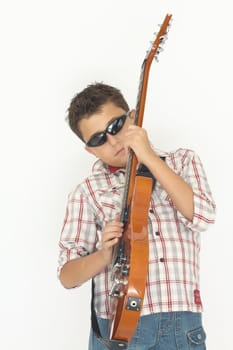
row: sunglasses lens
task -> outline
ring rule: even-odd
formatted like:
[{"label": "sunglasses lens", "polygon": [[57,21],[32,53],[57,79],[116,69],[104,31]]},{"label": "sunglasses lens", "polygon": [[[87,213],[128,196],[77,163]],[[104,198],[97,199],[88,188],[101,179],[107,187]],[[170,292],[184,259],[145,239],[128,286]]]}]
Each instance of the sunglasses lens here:
[{"label": "sunglasses lens", "polygon": [[116,135],[122,128],[124,124],[125,120],[125,115],[119,118],[114,120],[109,126],[107,130],[108,133],[112,135]]},{"label": "sunglasses lens", "polygon": [[93,135],[86,145],[89,147],[97,147],[105,143],[106,141],[106,134],[102,132],[100,133],[99,133],[95,135]]},{"label": "sunglasses lens", "polygon": [[98,134],[93,135],[90,139],[86,144],[86,146],[91,147],[97,147],[102,145],[106,142],[107,138],[106,134],[116,135],[122,128],[124,124],[127,117],[128,113],[117,118],[110,123],[105,131],[97,133]]}]

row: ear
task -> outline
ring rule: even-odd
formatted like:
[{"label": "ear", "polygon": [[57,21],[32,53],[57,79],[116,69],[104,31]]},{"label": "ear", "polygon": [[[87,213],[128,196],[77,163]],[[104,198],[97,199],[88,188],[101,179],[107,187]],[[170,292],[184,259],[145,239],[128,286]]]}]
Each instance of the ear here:
[{"label": "ear", "polygon": [[95,151],[90,147],[85,146],[85,150],[89,153],[95,156],[96,156]]},{"label": "ear", "polygon": [[134,120],[135,115],[136,111],[135,109],[132,109],[130,113],[129,118],[132,120]]}]

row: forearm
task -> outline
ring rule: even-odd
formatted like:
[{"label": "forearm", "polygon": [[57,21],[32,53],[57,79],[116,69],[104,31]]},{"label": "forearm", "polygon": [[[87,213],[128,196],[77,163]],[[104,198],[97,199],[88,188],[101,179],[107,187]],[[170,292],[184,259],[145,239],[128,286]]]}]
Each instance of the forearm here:
[{"label": "forearm", "polygon": [[63,267],[60,274],[60,280],[62,284],[65,288],[72,288],[82,284],[90,279],[99,273],[105,268],[107,264],[100,251],[98,251],[84,257],[79,258],[68,261]]},{"label": "forearm", "polygon": [[192,222],[194,211],[193,192],[191,186],[186,183],[181,176],[177,175],[173,170],[168,167],[169,166],[154,153],[149,156],[147,162],[147,166],[156,179],[161,185],[168,194],[178,211],[185,217]]}]

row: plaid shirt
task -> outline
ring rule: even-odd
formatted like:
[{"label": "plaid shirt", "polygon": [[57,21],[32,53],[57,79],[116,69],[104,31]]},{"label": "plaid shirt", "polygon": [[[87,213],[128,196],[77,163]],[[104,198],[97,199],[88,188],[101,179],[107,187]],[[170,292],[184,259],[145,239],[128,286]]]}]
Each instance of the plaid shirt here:
[{"label": "plaid shirt", "polygon": [[[199,285],[199,266],[200,232],[206,230],[210,224],[214,223],[215,217],[215,206],[202,164],[198,156],[193,151],[185,149],[179,149],[174,152],[166,153],[159,152],[159,156],[165,156],[167,165],[176,173],[180,175],[192,187],[194,194],[194,217],[192,222],[188,221],[175,207],[168,195],[158,182],[152,194],[148,216],[149,249],[149,267],[146,290],[141,314],[145,315],[159,312],[182,311],[200,312],[202,308]],[[125,175],[125,169],[120,169],[113,171],[99,160],[94,164],[93,173],[80,184],[76,188],[69,196],[66,214],[60,240],[60,250],[58,274],[65,263],[72,259],[85,256],[100,248],[101,240],[101,233],[105,223],[114,219],[116,214],[121,213],[121,203],[124,189]],[[109,292],[111,288],[110,274],[111,270],[109,266],[95,277],[95,306],[98,316],[105,318],[110,317],[110,301]]]}]

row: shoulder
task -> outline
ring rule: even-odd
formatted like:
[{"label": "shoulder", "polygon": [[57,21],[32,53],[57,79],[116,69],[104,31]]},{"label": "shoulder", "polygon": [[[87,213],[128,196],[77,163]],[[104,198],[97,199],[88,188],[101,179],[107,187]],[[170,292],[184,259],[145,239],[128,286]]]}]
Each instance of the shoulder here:
[{"label": "shoulder", "polygon": [[175,159],[175,160],[183,162],[194,158],[196,156],[196,152],[193,150],[185,148],[178,148],[178,149],[168,152],[167,153],[167,157],[170,159]]},{"label": "shoulder", "polygon": [[103,187],[104,188],[106,184],[108,176],[109,175],[107,170],[103,163],[101,161],[97,161],[93,166],[91,174],[81,180],[77,186],[71,191],[69,197],[74,199],[79,197],[88,198],[92,197],[96,191]]},{"label": "shoulder", "polygon": [[164,157],[167,159],[177,159],[175,160],[182,159],[190,159],[196,156],[196,152],[193,150],[185,148],[181,148],[180,146],[180,148],[170,151],[165,151],[155,148],[154,149],[156,152],[160,157]]},{"label": "shoulder", "polygon": [[199,157],[195,151],[190,149],[184,148],[178,148],[178,149],[168,152],[167,151],[164,155],[166,159],[166,162],[170,167],[178,172],[180,172],[185,168],[189,167],[193,162],[200,163],[200,161]]}]

